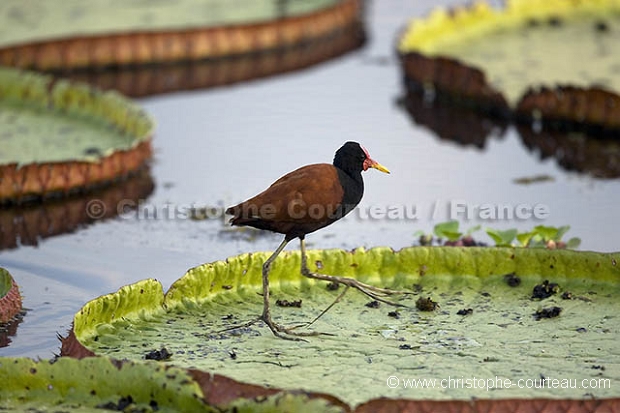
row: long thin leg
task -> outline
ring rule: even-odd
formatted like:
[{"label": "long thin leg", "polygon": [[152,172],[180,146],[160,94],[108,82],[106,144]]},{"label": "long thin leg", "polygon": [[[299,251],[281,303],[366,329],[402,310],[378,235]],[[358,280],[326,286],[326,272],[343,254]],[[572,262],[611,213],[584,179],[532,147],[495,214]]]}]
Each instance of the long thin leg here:
[{"label": "long thin leg", "polygon": [[[263,305],[263,312],[261,316],[242,325],[228,328],[221,331],[227,331],[235,329],[249,327],[262,319],[274,331],[274,324],[271,319],[269,303],[270,299],[269,280],[268,276],[273,262],[286,246],[289,241],[285,238],[269,258],[263,263],[262,270]],[[275,331],[274,334],[278,335]]]},{"label": "long thin leg", "polygon": [[[307,260],[305,244],[305,240],[301,237],[300,241],[301,255],[301,274],[306,277],[321,280],[334,282],[355,288],[372,299],[391,305],[405,307],[404,305],[382,298],[387,295],[398,294],[408,294],[408,292],[402,291],[397,291],[389,289],[381,288],[366,284],[352,278],[313,273],[307,268]],[[338,297],[336,302],[342,298]]]},{"label": "long thin leg", "polygon": [[[336,304],[340,301],[345,294],[349,288],[348,284],[340,295],[327,307],[317,316],[311,321],[305,324],[300,325],[300,326],[307,327],[311,326],[313,324],[318,320],[326,313]],[[296,327],[293,328],[297,328],[297,325]]]},{"label": "long thin leg", "polygon": [[[273,333],[275,335],[280,338],[298,341],[302,339],[295,337],[291,337],[288,335],[301,336],[309,336],[320,335],[316,332],[293,332],[291,328],[287,328],[273,322],[270,311],[269,275],[272,263],[281,252],[285,248],[289,241],[285,238],[279,246],[269,258],[264,263],[262,269],[263,302],[263,312],[260,318],[266,323]],[[280,333],[288,334],[287,336]]]}]

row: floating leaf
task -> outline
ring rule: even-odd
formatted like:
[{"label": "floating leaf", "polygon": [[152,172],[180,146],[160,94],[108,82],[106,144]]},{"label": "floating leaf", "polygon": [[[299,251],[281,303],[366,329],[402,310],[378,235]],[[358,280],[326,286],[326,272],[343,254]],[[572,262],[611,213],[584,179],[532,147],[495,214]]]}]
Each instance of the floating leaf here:
[{"label": "floating leaf", "polygon": [[[391,317],[390,307],[369,308],[367,298],[352,290],[310,328],[330,335],[309,338],[309,343],[278,340],[261,322],[237,328],[257,318],[261,311],[261,267],[269,253],[245,254],[194,268],[172,285],[165,296],[157,280],[145,280],[87,303],[74,318],[76,340],[96,353],[140,361],[149,350],[165,348],[174,355],[165,363],[195,367],[259,385],[331,393],[352,405],[378,397],[423,399],[489,397],[485,390],[451,389],[449,394],[436,389],[387,388],[385,380],[394,374],[400,379],[422,376],[439,380],[455,373],[464,376],[479,374],[480,363],[490,357],[495,361],[484,366],[489,375],[514,379],[540,377],[540,372],[565,377],[598,377],[588,363],[617,364],[616,350],[620,329],[609,315],[616,312],[620,293],[618,254],[519,248],[412,247],[396,252],[388,248],[350,251],[309,251],[309,263],[321,262],[320,272],[353,277],[374,285],[411,290],[411,297],[393,298],[407,307],[398,309],[399,318]],[[324,283],[306,279],[299,274],[300,257],[298,252],[285,252],[277,259],[270,274],[272,301],[304,299],[302,308],[272,306],[275,322],[292,325],[311,321],[342,292],[328,289]],[[563,310],[559,317],[539,323],[532,316],[540,304],[530,299],[533,287],[546,279],[584,299],[563,300],[558,296],[549,297],[545,305],[559,305]],[[574,391],[556,389],[529,391],[525,389],[494,389],[494,398],[574,397]],[[424,313],[414,309],[417,298],[430,296],[439,306],[437,311]],[[615,396],[613,388],[590,389],[597,398]],[[522,280],[518,287],[507,286],[504,275],[512,273]],[[620,380],[620,373],[608,368],[604,378]],[[586,334],[578,332],[581,326],[597,325],[597,330]],[[456,313],[461,308],[472,308],[472,314],[465,318]],[[407,344],[416,351],[403,353],[402,344]],[[514,359],[521,360],[519,372],[514,370]]]},{"label": "floating leaf", "polygon": [[619,44],[620,4],[615,0],[603,0],[594,2],[563,0],[546,1],[536,0],[513,0],[505,3],[504,7],[494,7],[488,2],[480,1],[464,6],[456,6],[451,9],[437,8],[425,18],[413,20],[399,40],[398,48],[410,89],[414,91],[431,85],[436,92],[453,97],[455,102],[463,102],[491,115],[529,121],[545,121],[546,126],[581,127],[601,132],[600,128],[617,133],[620,128],[620,78],[614,73]]},{"label": "floating leaf", "polygon": [[358,0],[314,0],[296,1],[246,0],[179,0],[172,2],[154,2],[128,1],[116,3],[112,8],[108,3],[48,0],[45,9],[40,9],[18,0],[6,0],[0,13],[3,30],[0,34],[0,64],[43,70],[138,65],[160,62],[194,61],[238,56],[284,49],[339,35],[351,27],[359,27],[359,14],[362,3]]},{"label": "floating leaf", "polygon": [[150,141],[154,126],[152,119],[139,107],[114,91],[102,92],[85,84],[59,80],[54,81],[52,77],[35,73],[0,67],[0,134],[2,142],[0,158],[0,203],[27,200],[32,197],[40,197],[52,194],[63,194],[124,178],[142,169],[151,155]]}]

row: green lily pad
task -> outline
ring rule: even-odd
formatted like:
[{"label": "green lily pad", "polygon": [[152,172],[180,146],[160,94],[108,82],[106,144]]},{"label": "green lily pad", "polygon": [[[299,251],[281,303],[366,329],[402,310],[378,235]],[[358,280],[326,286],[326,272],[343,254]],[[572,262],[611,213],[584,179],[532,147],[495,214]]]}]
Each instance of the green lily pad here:
[{"label": "green lily pad", "polygon": [[50,0],[43,5],[34,6],[20,1],[7,0],[0,7],[0,19],[4,24],[0,30],[0,64],[42,70],[137,65],[159,62],[175,62],[214,59],[283,49],[338,35],[345,29],[359,25],[361,0],[315,0],[293,1],[251,0],[183,0],[172,2],[145,2],[138,0],[111,3]]},{"label": "green lily pad", "polygon": [[[140,361],[150,351],[165,347],[172,354],[166,363],[212,371],[242,381],[270,387],[311,390],[331,394],[353,405],[379,397],[427,399],[512,398],[579,398],[589,394],[603,398],[619,396],[613,384],[620,380],[619,324],[617,318],[620,289],[620,254],[513,248],[436,248],[416,247],[395,252],[386,248],[349,252],[337,250],[309,252],[310,268],[324,273],[350,276],[375,285],[410,290],[412,294],[399,300],[405,309],[369,303],[367,298],[352,290],[310,328],[330,335],[309,338],[308,342],[291,342],[275,338],[261,323],[238,329],[229,329],[254,319],[261,312],[261,267],[268,253],[246,254],[193,268],[164,294],[160,283],[150,278],[87,303],[74,318],[75,338],[95,354]],[[311,321],[341,293],[299,275],[300,256],[296,251],[279,256],[270,275],[274,319],[283,324],[292,325]],[[451,389],[428,385],[412,390],[413,380],[426,378],[437,383],[449,379],[509,379],[514,385],[509,388],[491,384],[492,389],[455,384]],[[532,388],[534,381],[542,377],[598,381],[597,388]],[[531,299],[535,284],[547,285],[557,293],[543,300]],[[430,298],[440,306],[433,311],[423,313],[415,308],[418,298]],[[276,306],[276,301],[302,301],[300,308]],[[507,282],[507,276],[520,278],[520,283]],[[557,314],[556,318],[540,319],[541,314]],[[545,311],[556,306],[562,310]]]},{"label": "green lily pad", "polygon": [[21,295],[20,295],[18,287],[10,273],[4,268],[0,267],[0,323],[7,323],[17,314],[21,311],[22,303]]},{"label": "green lily pad", "polygon": [[150,141],[154,126],[152,120],[142,109],[114,91],[102,92],[85,84],[54,79],[50,76],[0,67],[0,177],[0,202],[29,196],[68,191],[124,177],[142,168],[151,154]]},{"label": "green lily pad", "polygon": [[272,20],[283,16],[297,16],[332,6],[339,0],[288,1],[279,7],[277,1],[269,0],[177,0],[173,2],[145,2],[141,0],[128,0],[120,2],[85,2],[78,0],[49,0],[42,4],[37,4],[15,0],[4,0],[0,9],[0,19],[2,30],[0,34],[0,46],[29,43],[35,41],[67,37],[100,34],[109,34],[115,32],[153,31],[197,27],[207,27],[254,23]]},{"label": "green lily pad", "polygon": [[35,162],[56,162],[70,160],[80,160],[95,161],[118,150],[129,150],[141,141],[149,139],[153,128],[153,122],[141,108],[114,92],[100,92],[84,84],[73,84],[61,80],[53,82],[53,77],[6,68],[0,68],[0,119],[2,148],[0,152],[0,164],[16,163],[20,166]]},{"label": "green lily pad", "polygon": [[[605,86],[613,90],[620,90],[620,78],[616,75],[620,50],[620,4],[614,1],[582,2],[573,2],[561,0],[549,1],[511,1],[505,10],[498,10],[479,1],[475,7],[456,9],[452,15],[441,10],[430,16],[426,26],[420,21],[401,39],[400,51],[420,51],[430,56],[448,56],[483,70],[487,75],[491,85],[502,92],[513,107],[528,88],[543,85],[568,84],[587,87],[592,85]],[[436,28],[435,37],[431,36],[431,21],[437,25],[442,24],[443,30]]]}]

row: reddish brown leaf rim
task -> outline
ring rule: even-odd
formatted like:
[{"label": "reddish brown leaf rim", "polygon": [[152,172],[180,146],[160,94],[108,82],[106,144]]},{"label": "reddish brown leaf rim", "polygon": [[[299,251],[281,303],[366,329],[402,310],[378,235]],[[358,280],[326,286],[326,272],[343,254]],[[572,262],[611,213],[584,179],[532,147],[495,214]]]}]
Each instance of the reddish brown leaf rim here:
[{"label": "reddish brown leaf rim", "polygon": [[19,165],[15,163],[0,165],[0,204],[9,202],[20,203],[35,198],[43,199],[58,195],[66,196],[79,190],[84,191],[96,186],[110,183],[115,180],[124,179],[144,167],[152,154],[150,139],[141,141],[133,148],[126,150],[118,150],[96,162],[76,161],[33,163],[25,165]]},{"label": "reddish brown leaf rim", "polygon": [[7,323],[21,311],[22,307],[22,298],[15,280],[11,276],[12,283],[11,287],[5,296],[0,297],[0,323]]}]

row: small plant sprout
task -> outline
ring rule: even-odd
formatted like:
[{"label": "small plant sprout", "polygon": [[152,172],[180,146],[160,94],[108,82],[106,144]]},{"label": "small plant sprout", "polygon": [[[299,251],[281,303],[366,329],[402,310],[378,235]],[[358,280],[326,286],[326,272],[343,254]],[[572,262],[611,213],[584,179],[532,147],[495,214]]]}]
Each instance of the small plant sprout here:
[{"label": "small plant sprout", "polygon": [[[582,241],[576,237],[571,238],[567,241],[561,240],[571,227],[569,226],[562,226],[558,227],[539,225],[530,230],[525,232],[520,232],[515,228],[503,230],[491,228],[485,228],[485,232],[492,240],[496,247],[512,247],[535,248],[562,249],[577,249]],[[424,233],[423,231],[418,231],[413,235],[418,238],[420,245],[425,246],[439,245],[450,246],[487,246],[484,243],[475,241],[472,234],[480,230],[480,225],[477,225],[464,232],[459,229],[459,222],[454,220],[436,224],[433,230],[433,234]]]}]

